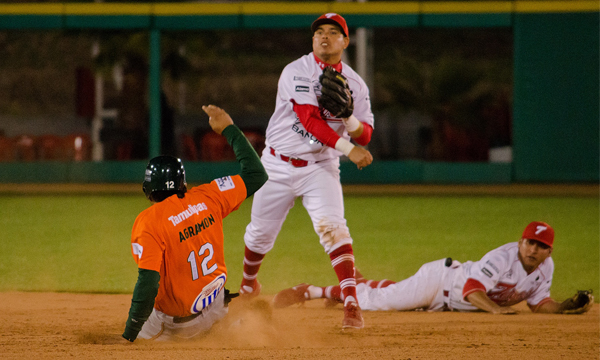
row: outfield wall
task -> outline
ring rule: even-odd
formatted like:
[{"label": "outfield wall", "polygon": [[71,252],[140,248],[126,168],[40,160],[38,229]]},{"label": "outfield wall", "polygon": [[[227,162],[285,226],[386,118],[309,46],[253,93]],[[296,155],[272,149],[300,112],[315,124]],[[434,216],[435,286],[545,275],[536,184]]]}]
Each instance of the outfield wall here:
[{"label": "outfield wall", "polygon": [[[0,29],[107,29],[148,29],[150,36],[150,155],[159,154],[160,105],[158,88],[160,83],[160,31],[180,30],[306,27],[315,17],[326,12],[341,12],[352,27],[510,27],[514,30],[513,162],[508,164],[484,163],[431,163],[419,161],[378,161],[360,172],[350,163],[342,164],[342,182],[347,183],[499,183],[522,182],[599,182],[599,151],[599,67],[599,3],[595,1],[496,1],[474,2],[443,1],[341,3],[333,2],[247,2],[218,4],[214,3],[98,3],[0,4]],[[144,166],[144,162],[103,162],[99,163],[40,163],[0,164],[0,182],[138,182]],[[234,163],[187,163],[188,175],[200,181],[209,180],[238,166]]]},{"label": "outfield wall", "polygon": [[[343,184],[417,184],[421,183],[442,184],[508,184],[512,182],[512,164],[490,163],[436,163],[420,161],[375,161],[371,166],[359,171],[354,164],[350,162],[341,163],[341,178]],[[131,183],[142,182],[146,161],[108,161],[106,162],[49,162],[27,163],[8,163],[0,164],[0,183]],[[208,182],[223,175],[238,173],[240,169],[238,164],[234,162],[210,163],[186,162],[186,174],[189,182],[195,183],[202,182]]]}]

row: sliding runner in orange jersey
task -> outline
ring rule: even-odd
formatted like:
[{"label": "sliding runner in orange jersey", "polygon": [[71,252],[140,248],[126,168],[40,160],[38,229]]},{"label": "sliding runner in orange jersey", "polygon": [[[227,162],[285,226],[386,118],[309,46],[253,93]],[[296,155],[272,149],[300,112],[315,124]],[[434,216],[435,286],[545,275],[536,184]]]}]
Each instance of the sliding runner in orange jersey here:
[{"label": "sliding runner in orange jersey", "polygon": [[264,184],[268,177],[258,156],[240,130],[225,111],[212,105],[202,107],[209,116],[209,123],[213,131],[224,136],[233,148],[237,159],[241,165],[240,175],[226,176],[187,190],[185,171],[180,159],[170,156],[159,156],[151,159],[146,168],[143,190],[153,205],[138,215],[132,230],[132,252],[139,269],[139,273],[125,330],[122,337],[132,342],[137,338],[167,340],[179,338],[191,338],[210,329],[214,323],[224,317],[228,310],[227,305],[233,296],[224,288],[227,276],[223,247],[223,219]]}]

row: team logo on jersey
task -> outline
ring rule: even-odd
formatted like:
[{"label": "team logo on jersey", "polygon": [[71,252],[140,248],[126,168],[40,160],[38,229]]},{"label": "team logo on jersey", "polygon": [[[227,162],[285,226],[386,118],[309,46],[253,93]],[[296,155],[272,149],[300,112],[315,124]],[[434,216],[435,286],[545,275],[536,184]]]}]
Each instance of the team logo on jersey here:
[{"label": "team logo on jersey", "polygon": [[175,226],[184,220],[188,219],[190,217],[195,214],[196,215],[200,212],[208,209],[205,203],[199,203],[195,205],[188,205],[188,209],[174,216],[171,216],[167,219],[173,223],[173,226]]},{"label": "team logo on jersey", "polygon": [[226,275],[222,274],[207,285],[205,286],[195,300],[190,310],[194,314],[195,314],[201,311],[209,305],[215,300],[219,293],[223,288],[226,281]]},{"label": "team logo on jersey", "polygon": [[221,178],[215,179],[215,181],[218,187],[222,192],[228,190],[235,188],[235,184],[230,176],[226,176]]},{"label": "team logo on jersey", "polygon": [[298,85],[296,86],[295,87],[295,91],[298,92],[309,92],[310,90],[311,89],[307,86],[304,86]]}]

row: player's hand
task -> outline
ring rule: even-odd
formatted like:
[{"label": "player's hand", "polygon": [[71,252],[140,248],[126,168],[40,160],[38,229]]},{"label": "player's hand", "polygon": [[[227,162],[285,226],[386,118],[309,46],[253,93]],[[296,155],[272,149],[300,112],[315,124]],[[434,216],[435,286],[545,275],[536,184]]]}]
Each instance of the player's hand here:
[{"label": "player's hand", "polygon": [[371,164],[373,160],[373,157],[369,151],[361,147],[355,146],[348,155],[348,157],[352,162],[356,164],[359,170],[361,170],[365,167]]},{"label": "player's hand", "polygon": [[233,121],[227,112],[220,108],[214,105],[209,105],[207,106],[205,105],[201,107],[205,113],[209,116],[209,124],[214,132],[220,135],[224,129],[228,126],[233,124]]},{"label": "player's hand", "polygon": [[510,307],[496,307],[498,308],[493,308],[495,309],[491,312],[494,314],[508,315],[517,314],[520,312]]}]

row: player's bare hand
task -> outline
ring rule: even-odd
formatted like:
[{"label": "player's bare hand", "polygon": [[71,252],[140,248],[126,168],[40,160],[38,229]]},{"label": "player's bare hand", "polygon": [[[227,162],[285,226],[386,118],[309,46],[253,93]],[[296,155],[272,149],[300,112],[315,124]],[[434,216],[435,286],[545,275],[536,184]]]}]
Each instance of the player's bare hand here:
[{"label": "player's bare hand", "polygon": [[227,112],[220,108],[214,105],[209,105],[207,106],[205,105],[201,107],[205,113],[209,116],[209,124],[214,132],[220,135],[224,129],[228,126],[233,124],[233,121]]},{"label": "player's bare hand", "polygon": [[508,315],[517,314],[520,312],[510,307],[497,307],[499,308],[495,308],[492,312],[494,314]]},{"label": "player's bare hand", "polygon": [[373,160],[373,157],[369,151],[361,147],[355,146],[348,155],[348,157],[352,162],[356,164],[359,170],[361,170],[365,167],[371,164]]}]

